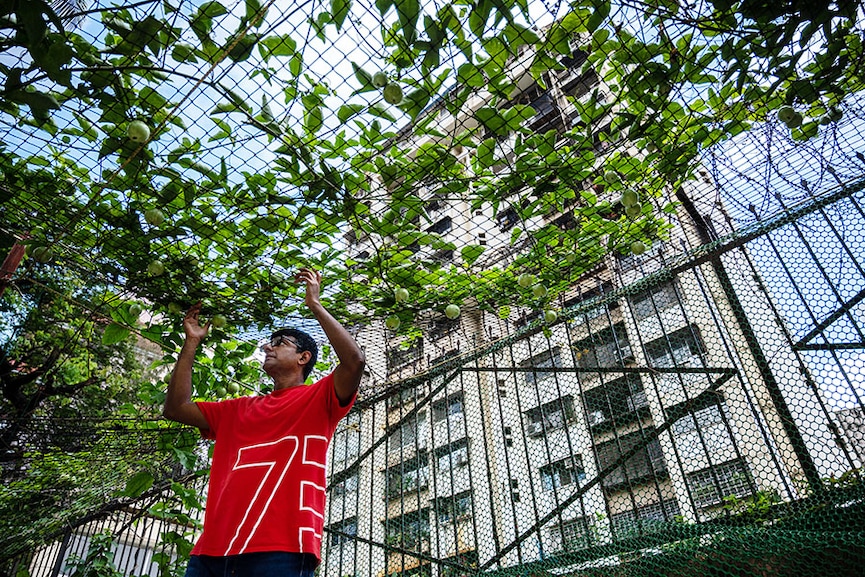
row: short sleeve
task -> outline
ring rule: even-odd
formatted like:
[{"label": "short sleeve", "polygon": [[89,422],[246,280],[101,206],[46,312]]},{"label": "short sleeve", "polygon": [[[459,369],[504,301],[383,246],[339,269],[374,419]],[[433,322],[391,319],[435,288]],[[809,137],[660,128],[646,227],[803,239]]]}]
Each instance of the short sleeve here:
[{"label": "short sleeve", "polygon": [[322,393],[326,395],[328,412],[330,416],[332,425],[334,425],[348,414],[354,403],[357,397],[357,390],[349,402],[344,406],[340,406],[340,402],[335,391],[333,374],[331,373],[316,383],[315,386],[320,386],[326,388]]},{"label": "short sleeve", "polygon": [[234,403],[227,401],[217,401],[213,402],[207,401],[200,401],[195,403],[201,411],[207,421],[209,426],[209,430],[200,430],[203,438],[215,441],[218,429],[230,418],[230,415],[234,413],[233,407]]}]

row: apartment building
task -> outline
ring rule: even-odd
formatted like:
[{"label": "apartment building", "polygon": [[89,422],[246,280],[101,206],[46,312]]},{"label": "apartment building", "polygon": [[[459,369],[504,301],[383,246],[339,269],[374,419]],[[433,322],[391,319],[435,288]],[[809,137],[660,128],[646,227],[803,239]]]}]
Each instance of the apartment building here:
[{"label": "apartment building", "polygon": [[[423,335],[405,341],[376,321],[360,332],[369,362],[368,380],[384,386],[347,418],[335,435],[330,466],[336,483],[330,490],[322,568],[326,575],[460,575],[461,568],[502,569],[561,557],[563,568],[620,563],[621,557],[603,546],[650,532],[659,523],[695,523],[732,512],[756,495],[773,501],[797,498],[809,478],[801,443],[786,425],[768,372],[786,362],[784,392],[806,386],[788,359],[773,359],[771,368],[737,315],[741,306],[719,260],[660,276],[688,250],[706,243],[705,225],[692,218],[703,207],[705,181],[680,193],[695,200],[672,215],[669,240],[656,242],[642,255],[607,255],[562,294],[557,304],[568,321],[544,325],[540,309],[515,309],[504,315],[466,308],[457,320],[434,315],[420,321]],[[514,227],[575,226],[567,209],[521,222],[516,209],[520,194],[504,198],[496,211],[427,195],[425,229],[458,247],[474,243],[487,249],[473,266],[482,269],[507,266],[524,245],[511,239]],[[537,113],[526,124],[538,133],[556,129],[560,136],[579,121],[573,100],[611,97],[594,71],[581,69],[586,56],[577,50],[540,87],[526,71],[530,54],[513,62],[513,75],[519,90],[512,102],[529,104]],[[425,114],[438,116],[442,134],[476,123],[469,111],[457,119],[435,104]],[[372,240],[350,233],[347,238],[351,258],[368,258]],[[426,249],[425,257],[459,265],[459,251]],[[824,426],[808,442],[833,444],[830,428]],[[420,146],[429,139],[401,131],[402,145]],[[781,334],[769,328],[759,334],[762,344],[781,342]],[[465,105],[468,111],[484,105],[487,99],[481,91]],[[499,156],[507,158],[512,139],[499,139]],[[609,145],[599,138],[596,143],[598,155]],[[568,553],[591,552],[579,559]]]}]

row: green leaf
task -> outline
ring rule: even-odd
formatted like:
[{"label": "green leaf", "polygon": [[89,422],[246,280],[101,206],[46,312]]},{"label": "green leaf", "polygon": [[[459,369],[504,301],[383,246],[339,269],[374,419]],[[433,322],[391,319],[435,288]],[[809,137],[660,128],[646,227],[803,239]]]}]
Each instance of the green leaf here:
[{"label": "green leaf", "polygon": [[376,7],[377,7],[382,17],[384,16],[392,5],[394,5],[394,0],[375,0]]},{"label": "green leaf", "polygon": [[417,37],[417,24],[421,13],[421,9],[419,0],[395,0],[395,4],[398,15],[400,25],[405,41],[408,45],[412,45],[415,41]]},{"label": "green leaf", "polygon": [[347,104],[340,107],[337,114],[339,121],[343,124],[349,119],[354,116],[358,114],[366,108],[364,104]]},{"label": "green leaf", "polygon": [[128,480],[124,489],[120,494],[124,496],[135,498],[141,496],[142,494],[153,486],[155,480],[152,474],[145,471],[141,471]]},{"label": "green leaf", "polygon": [[476,157],[478,165],[482,168],[490,168],[495,162],[494,154],[496,146],[496,140],[493,138],[489,138],[478,144]]},{"label": "green leaf", "polygon": [[351,0],[331,0],[331,11],[332,19],[338,31],[340,31],[345,20],[350,11],[351,5]]},{"label": "green leaf", "polygon": [[294,56],[297,51],[297,43],[287,34],[279,36],[269,36],[260,41],[259,46],[263,59],[266,60],[272,56]]},{"label": "green leaf", "polygon": [[218,118],[212,117],[211,120],[220,128],[219,132],[212,134],[208,140],[210,142],[221,140],[227,138],[231,136],[232,128],[230,124]]},{"label": "green leaf", "polygon": [[476,118],[488,129],[497,134],[503,135],[507,134],[507,121],[496,108],[490,107],[483,107],[478,109],[475,113]]},{"label": "green leaf", "polygon": [[354,73],[356,78],[360,84],[360,88],[354,91],[355,94],[372,91],[376,91],[379,89],[372,83],[372,75],[353,62],[351,62]]},{"label": "green leaf", "polygon": [[457,74],[457,80],[469,86],[477,88],[485,86],[486,82],[486,78],[480,69],[472,63],[465,63],[459,67]]},{"label": "green leaf", "polygon": [[368,111],[371,115],[382,118],[395,123],[396,118],[388,112],[388,110],[380,103],[375,103],[368,108]]},{"label": "green leaf", "polygon": [[469,266],[473,265],[477,259],[481,256],[486,249],[486,247],[478,245],[469,245],[461,248],[461,255],[466,264]]},{"label": "green leaf", "polygon": [[262,6],[259,0],[245,0],[245,17],[247,21],[251,22],[253,26],[258,27],[263,21],[264,17],[266,14],[266,9],[256,20],[256,16],[262,11]]},{"label": "green leaf", "polygon": [[102,343],[106,345],[112,345],[124,341],[129,336],[130,332],[128,328],[119,324],[111,322],[104,330],[102,338]]},{"label": "green leaf", "polygon": [[321,107],[317,106],[316,107],[307,109],[304,112],[304,127],[309,134],[316,134],[323,124],[323,115]]}]

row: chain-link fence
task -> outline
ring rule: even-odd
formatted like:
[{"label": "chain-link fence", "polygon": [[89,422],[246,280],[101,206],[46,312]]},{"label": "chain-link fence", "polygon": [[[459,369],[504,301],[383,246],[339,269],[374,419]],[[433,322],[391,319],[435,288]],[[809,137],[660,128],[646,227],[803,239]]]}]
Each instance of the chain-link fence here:
[{"label": "chain-link fence", "polygon": [[[0,240],[7,257],[2,268],[0,451],[3,473],[0,568],[8,574],[60,575],[99,561],[125,575],[178,573],[199,527],[205,452],[192,435],[155,419],[180,339],[179,310],[201,300],[208,318],[223,314],[193,377],[196,398],[263,392],[254,344],[273,328],[293,324],[312,329],[292,273],[305,264],[325,271],[324,303],[355,333],[369,361],[359,400],[333,438],[320,575],[503,575],[856,574],[863,558],[862,470],[865,447],[863,273],[862,9],[859,3],[649,2],[307,2],[135,3],[122,6],[17,2],[3,8],[0,109]],[[118,351],[134,334],[147,372],[135,372]]]}]

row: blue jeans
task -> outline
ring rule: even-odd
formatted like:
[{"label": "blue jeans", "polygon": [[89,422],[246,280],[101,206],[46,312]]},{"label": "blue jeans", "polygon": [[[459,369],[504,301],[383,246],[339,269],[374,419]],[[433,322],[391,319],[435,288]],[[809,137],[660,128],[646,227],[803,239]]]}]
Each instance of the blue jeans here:
[{"label": "blue jeans", "polygon": [[186,571],[186,577],[312,577],[318,562],[317,558],[311,554],[280,552],[261,552],[221,557],[198,555],[191,556]]}]

